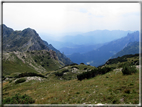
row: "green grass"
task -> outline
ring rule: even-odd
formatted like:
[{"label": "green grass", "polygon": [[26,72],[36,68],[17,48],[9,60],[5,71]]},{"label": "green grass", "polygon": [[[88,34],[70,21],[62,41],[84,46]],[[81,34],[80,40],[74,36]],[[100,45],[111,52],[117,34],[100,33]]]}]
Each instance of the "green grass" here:
[{"label": "green grass", "polygon": [[[20,60],[17,56],[17,55],[16,55],[12,52],[8,53],[8,55],[6,56],[7,55],[3,55],[4,59],[2,61],[3,72],[3,76],[11,75],[10,76],[16,75],[23,72],[32,72],[37,73],[39,72],[44,73],[52,71],[57,69],[61,66],[57,60],[51,58],[49,54],[49,52],[45,51],[47,54],[44,55],[42,52],[43,51],[34,51],[34,54],[31,53],[33,52],[25,52],[23,53],[19,52],[18,54],[21,58]],[[7,60],[6,58],[8,56]]]},{"label": "green grass", "polygon": [[[88,79],[85,79],[81,81],[77,80],[76,77],[77,75],[87,71],[89,71],[96,68],[92,66],[88,66],[83,64],[78,65],[66,66],[62,68],[55,71],[56,70],[51,70],[47,72],[42,73],[48,77],[46,78],[42,78],[42,81],[38,80],[34,80],[26,81],[21,83],[15,84],[16,78],[8,80],[3,83],[3,99],[4,99],[10,96],[14,96],[15,94],[19,93],[22,95],[26,94],[30,97],[35,100],[34,104],[84,104],[82,103],[89,104],[95,104],[99,103],[108,104],[138,104],[139,102],[139,71],[130,75],[123,75],[122,71],[120,71],[120,70],[124,64],[124,63],[128,63],[139,59],[136,57],[131,57],[133,58],[128,58],[127,62],[120,62],[111,64],[107,64],[104,66],[108,67],[112,67],[116,69],[107,73],[103,75],[97,75],[96,77]],[[9,62],[11,61],[4,62],[3,66],[6,74],[7,71],[9,73],[6,75],[9,75],[13,77],[18,74],[16,72],[20,73],[24,71],[24,73],[26,69],[31,71],[31,67],[27,65],[26,64],[25,66],[23,62],[19,62],[22,60],[18,60]],[[40,57],[36,58],[37,60],[37,64],[40,64],[42,58]],[[62,73],[64,74],[60,76],[55,75],[57,72]],[[47,61],[43,59],[43,64]],[[26,79],[28,77],[21,77]],[[21,69],[21,72],[18,71]]]},{"label": "green grass", "polygon": [[17,94],[13,95],[15,96],[5,98],[3,101],[3,104],[30,104],[34,103],[34,100],[32,98],[25,94],[26,95],[20,95],[19,93]]},{"label": "green grass", "polygon": [[37,73],[37,71],[28,65],[29,64],[24,63],[20,60],[14,55],[13,55],[15,59],[15,61],[9,60],[11,61],[6,60],[8,61],[3,61],[5,60],[2,61],[3,75],[9,75],[13,73],[16,74],[14,73],[28,72],[33,72]]},{"label": "green grass", "polygon": [[91,79],[79,81],[75,79],[69,81],[65,80],[59,80],[54,78],[50,79],[50,77],[42,82],[38,81],[31,81],[18,84],[15,85],[11,83],[6,84],[3,88],[3,98],[7,98],[6,97],[15,95],[18,92],[22,94],[26,94],[35,99],[35,104],[84,104],[82,103],[91,104],[101,103],[106,104],[104,103],[111,104],[138,104],[139,102],[139,73],[124,76],[121,72],[112,71],[108,73],[103,75],[99,75]]}]

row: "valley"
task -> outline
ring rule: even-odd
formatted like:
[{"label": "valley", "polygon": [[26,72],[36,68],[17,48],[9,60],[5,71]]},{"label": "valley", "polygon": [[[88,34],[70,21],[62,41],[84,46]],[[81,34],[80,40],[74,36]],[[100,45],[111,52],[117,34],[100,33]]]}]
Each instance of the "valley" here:
[{"label": "valley", "polygon": [[[73,53],[77,50],[70,50],[73,52],[69,55],[66,55],[68,51],[64,48],[67,51],[64,53],[57,49],[51,44],[41,39],[38,33],[34,29],[28,28],[21,31],[15,31],[11,28],[7,27],[6,25],[2,25],[3,30],[2,35],[3,42],[2,47],[3,47],[2,58],[2,88],[3,104],[55,104],[83,104],[87,106],[87,104],[126,104],[139,104],[140,82],[140,68],[139,47],[139,33],[138,31],[128,34],[124,37],[119,39],[102,44],[90,45],[76,45],[79,53]],[[15,101],[14,98],[18,98]]]}]

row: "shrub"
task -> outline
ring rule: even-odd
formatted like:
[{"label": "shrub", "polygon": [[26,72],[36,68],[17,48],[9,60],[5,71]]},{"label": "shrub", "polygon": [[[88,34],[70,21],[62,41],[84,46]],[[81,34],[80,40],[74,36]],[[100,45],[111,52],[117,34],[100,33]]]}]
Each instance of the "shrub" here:
[{"label": "shrub", "polygon": [[31,72],[25,72],[20,74],[16,77],[18,78],[19,76],[19,78],[22,77],[30,76],[34,76],[45,77],[42,75],[37,73]]},{"label": "shrub", "polygon": [[79,63],[83,65],[85,64],[83,63]]},{"label": "shrub", "polygon": [[13,82],[11,81],[13,80],[9,80],[9,83]]},{"label": "shrub", "polygon": [[57,76],[63,76],[63,73],[61,72],[55,72],[54,74]]},{"label": "shrub", "polygon": [[80,94],[80,92],[76,92],[76,94]]},{"label": "shrub", "polygon": [[26,94],[21,96],[20,94],[15,94],[15,95],[10,98],[11,97],[8,97],[3,100],[3,104],[31,104],[35,102],[30,96],[26,95]]},{"label": "shrub", "polygon": [[69,72],[69,70],[65,70],[67,69],[63,70],[62,72],[55,72],[54,74],[57,76],[64,76],[62,75],[66,72]]},{"label": "shrub", "polygon": [[98,69],[94,69],[90,71],[84,72],[80,74],[77,75],[77,79],[81,81],[82,80],[86,78],[87,79],[92,78],[100,74],[104,74],[112,70],[114,68],[105,67],[101,68],[100,66]]},{"label": "shrub", "polygon": [[5,76],[2,76],[2,80],[5,80],[6,79]]},{"label": "shrub", "polygon": [[131,75],[132,73],[136,73],[137,71],[135,66],[124,65],[122,69],[122,70],[123,75]]},{"label": "shrub", "polygon": [[70,64],[70,66],[79,65],[76,63],[72,63],[74,64]]},{"label": "shrub", "polygon": [[26,81],[26,79],[24,78],[22,78],[17,80],[16,79],[15,84],[21,83]]}]

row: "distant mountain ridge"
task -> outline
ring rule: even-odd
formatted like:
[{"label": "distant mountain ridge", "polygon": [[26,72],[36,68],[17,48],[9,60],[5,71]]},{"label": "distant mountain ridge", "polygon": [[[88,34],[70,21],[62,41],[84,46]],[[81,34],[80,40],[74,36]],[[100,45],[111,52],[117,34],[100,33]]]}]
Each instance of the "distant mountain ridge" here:
[{"label": "distant mountain ridge", "polygon": [[[71,49],[72,51],[72,49],[67,47],[71,47],[76,48],[74,47],[80,48],[80,46],[88,46],[107,43],[111,41],[113,41],[121,38],[126,36],[128,33],[132,33],[135,31],[131,31],[127,30],[129,31],[117,30],[96,30],[88,32],[84,33],[82,32],[74,33],[70,33],[62,34],[62,35],[58,40],[54,40],[56,39],[52,37],[53,35],[48,34],[51,36],[46,36],[46,39],[50,41],[47,41],[52,44],[55,47],[62,52],[62,50],[64,51],[66,49],[70,50]],[[65,53],[72,54],[68,52],[72,52],[70,51],[67,52],[63,52]],[[75,53],[78,51],[75,50],[73,48],[73,52],[74,51],[77,51],[73,53]],[[45,35],[44,33],[43,35]],[[62,49],[63,48],[65,49]]]},{"label": "distant mountain ridge", "polygon": [[111,57],[111,59],[114,58],[120,57],[125,55],[132,54],[138,54],[139,52],[139,46],[140,42],[130,42],[126,47]]},{"label": "distant mountain ridge", "polygon": [[129,31],[115,30],[109,31],[111,30],[94,30],[96,31],[91,31],[86,33],[82,33],[75,36],[68,35],[62,38],[62,41],[69,42],[70,42],[77,45],[91,45],[104,43],[119,39],[120,38],[125,37],[128,33],[132,33],[134,31]]},{"label": "distant mountain ridge", "polygon": [[98,66],[104,64],[109,58],[115,54],[120,51],[128,45],[128,43],[136,41],[138,42],[139,40],[139,31],[136,31],[136,32],[129,34],[131,33],[126,34],[128,35],[120,39],[112,41],[104,45],[97,49],[83,54],[75,53],[71,55],[68,55],[68,56],[73,62],[78,63],[83,62],[83,63],[92,65],[97,67]]},{"label": "distant mountain ridge", "polygon": [[62,53],[63,51],[65,55],[68,55],[76,53],[81,53],[79,54],[85,53],[90,51],[95,50],[103,45],[104,44],[98,44],[94,45],[76,45],[69,47],[64,47],[60,49],[59,49]]},{"label": "distant mountain ridge", "polygon": [[47,45],[48,43],[42,40],[35,30],[34,30],[30,28],[25,29],[21,31],[15,31],[12,29],[3,24],[2,26],[1,24],[1,26],[3,30],[3,35],[2,39],[3,37],[3,42],[2,47],[3,45],[3,51],[6,52],[18,51],[23,52],[37,50],[49,50],[47,51],[51,50],[55,51],[57,56],[60,61],[62,65],[70,64],[72,63],[70,59],[66,57],[56,49],[51,45]]}]

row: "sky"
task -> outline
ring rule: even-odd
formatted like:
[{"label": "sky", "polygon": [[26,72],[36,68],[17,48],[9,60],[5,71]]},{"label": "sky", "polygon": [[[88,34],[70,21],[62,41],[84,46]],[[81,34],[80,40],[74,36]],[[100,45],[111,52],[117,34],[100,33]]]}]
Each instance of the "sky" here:
[{"label": "sky", "polygon": [[141,29],[140,28],[140,4],[138,3],[3,3],[3,23],[7,25],[9,27],[14,29],[15,30],[22,30],[29,27],[36,30],[39,35],[43,37],[40,38],[45,38],[45,36],[50,34],[56,38],[57,37],[63,36],[63,33],[67,34],[75,32],[81,32],[83,33],[96,30],[105,30],[103,29],[112,30],[129,30],[133,31]]}]

